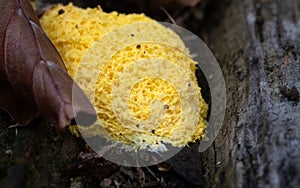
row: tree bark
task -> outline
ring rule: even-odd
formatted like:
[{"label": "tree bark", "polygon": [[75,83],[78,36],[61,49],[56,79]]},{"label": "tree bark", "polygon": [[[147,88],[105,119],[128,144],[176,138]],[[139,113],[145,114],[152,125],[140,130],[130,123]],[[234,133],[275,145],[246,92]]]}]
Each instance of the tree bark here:
[{"label": "tree bark", "polygon": [[[210,0],[205,20],[208,25],[203,27],[207,29],[201,34],[216,56],[222,68],[227,88],[227,110],[222,129],[212,146],[202,154],[193,154],[194,162],[198,162],[199,174],[190,175],[189,178],[194,180],[198,179],[197,183],[209,187],[296,187],[300,185],[300,105],[299,101],[300,81],[300,47],[299,43],[300,29],[300,2],[296,0],[277,1],[271,0],[230,0],[220,1]],[[184,160],[183,164],[173,167],[178,169],[189,163]],[[183,173],[184,176],[189,176]]]}]

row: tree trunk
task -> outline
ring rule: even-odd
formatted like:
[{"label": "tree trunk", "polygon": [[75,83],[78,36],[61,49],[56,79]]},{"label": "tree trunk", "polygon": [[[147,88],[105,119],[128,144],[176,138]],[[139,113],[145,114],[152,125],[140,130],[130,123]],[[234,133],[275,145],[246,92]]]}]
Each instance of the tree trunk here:
[{"label": "tree trunk", "polygon": [[[227,88],[227,110],[222,129],[212,146],[206,151],[200,155],[193,153],[193,164],[198,163],[198,172],[188,174],[181,173],[185,176],[196,183],[210,187],[296,187],[300,185],[300,105],[299,101],[300,77],[300,1],[296,0],[277,1],[271,0],[228,0],[220,1],[210,0],[207,12],[207,16],[205,21],[208,25],[202,35],[208,45],[216,56],[222,68]],[[189,166],[190,162],[184,158],[179,158],[183,163],[172,166],[179,171],[185,166]],[[178,161],[178,157],[172,160]],[[186,155],[181,153],[181,157]]]}]

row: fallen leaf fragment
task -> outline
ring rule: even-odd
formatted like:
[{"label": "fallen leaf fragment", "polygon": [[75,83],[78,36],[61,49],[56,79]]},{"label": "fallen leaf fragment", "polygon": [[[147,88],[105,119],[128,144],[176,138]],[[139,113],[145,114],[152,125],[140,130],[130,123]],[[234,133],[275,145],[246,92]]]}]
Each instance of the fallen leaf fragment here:
[{"label": "fallen leaf fragment", "polygon": [[178,3],[183,4],[181,5],[193,6],[197,5],[201,0],[178,0]]},{"label": "fallen leaf fragment", "polygon": [[[0,11],[2,14],[0,21],[0,108],[7,110],[14,117],[16,121],[23,125],[29,124],[33,118],[41,115],[46,117],[60,129],[66,128],[76,116],[84,116],[87,118],[78,118],[84,120],[79,124],[86,125],[93,123],[96,119],[95,110],[81,90],[67,73],[63,61],[53,45],[45,34],[41,28],[37,17],[33,9],[27,0],[0,0]],[[75,101],[71,96],[75,93],[76,95]]]}]

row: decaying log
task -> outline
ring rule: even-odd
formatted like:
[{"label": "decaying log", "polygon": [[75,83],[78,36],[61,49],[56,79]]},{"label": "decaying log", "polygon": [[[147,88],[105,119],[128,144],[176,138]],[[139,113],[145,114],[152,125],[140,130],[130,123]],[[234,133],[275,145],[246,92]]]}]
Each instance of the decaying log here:
[{"label": "decaying log", "polygon": [[[243,1],[233,0],[217,1],[211,0],[207,11],[206,26],[202,36],[215,54],[222,68],[227,87],[227,111],[222,129],[212,146],[202,154],[194,154],[188,159],[193,161],[194,167],[198,165],[198,172],[194,169],[194,173],[182,174],[199,184],[209,187],[296,187],[300,185],[300,99],[299,95],[300,83],[300,2],[296,0],[279,1],[267,0],[247,0]],[[174,161],[184,161],[174,167],[179,171],[190,164],[186,157]]]}]

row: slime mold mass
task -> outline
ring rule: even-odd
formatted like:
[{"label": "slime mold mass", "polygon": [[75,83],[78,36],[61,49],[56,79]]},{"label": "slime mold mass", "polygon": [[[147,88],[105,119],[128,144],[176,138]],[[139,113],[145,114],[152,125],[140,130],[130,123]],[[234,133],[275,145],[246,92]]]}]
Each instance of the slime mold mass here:
[{"label": "slime mold mass", "polygon": [[[93,101],[98,117],[97,123],[87,128],[79,128],[81,134],[86,137],[99,135],[131,146],[135,149],[139,148],[143,149],[147,148],[153,150],[162,151],[166,150],[165,143],[178,147],[184,147],[190,142],[205,138],[206,120],[208,106],[202,98],[195,74],[197,62],[193,61],[188,50],[178,35],[171,30],[143,14],[120,14],[116,12],[104,13],[100,7],[81,9],[70,4],[66,6],[59,5],[47,11],[40,20],[42,27],[52,41],[64,60],[68,72],[85,92],[89,99]],[[108,134],[103,135],[102,126]],[[82,79],[77,80],[79,74]]]}]

